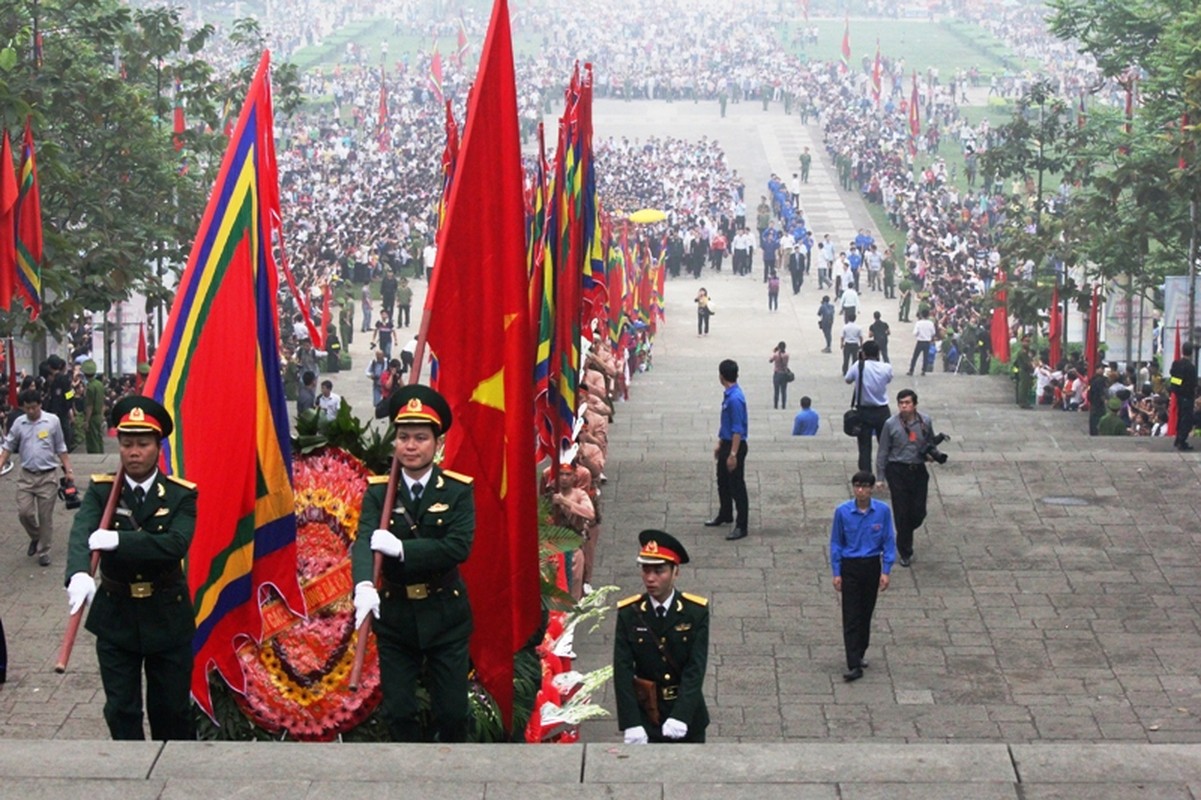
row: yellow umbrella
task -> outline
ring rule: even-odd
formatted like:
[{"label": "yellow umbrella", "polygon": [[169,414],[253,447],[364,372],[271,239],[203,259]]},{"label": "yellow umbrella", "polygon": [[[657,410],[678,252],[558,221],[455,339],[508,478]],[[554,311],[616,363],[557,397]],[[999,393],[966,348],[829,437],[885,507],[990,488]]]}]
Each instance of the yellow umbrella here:
[{"label": "yellow umbrella", "polygon": [[641,224],[652,223],[662,221],[667,218],[667,214],[663,210],[649,208],[645,208],[631,213],[628,217],[629,221],[634,223]]}]

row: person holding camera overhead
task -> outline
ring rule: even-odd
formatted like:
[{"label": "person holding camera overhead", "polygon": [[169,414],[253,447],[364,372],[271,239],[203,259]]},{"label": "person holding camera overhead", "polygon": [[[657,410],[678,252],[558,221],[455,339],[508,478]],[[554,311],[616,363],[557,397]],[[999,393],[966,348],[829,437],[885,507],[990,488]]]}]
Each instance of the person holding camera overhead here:
[{"label": "person holding camera overhead", "polygon": [[917,411],[918,397],[914,390],[906,388],[897,393],[898,413],[886,420],[879,442],[876,474],[884,477],[888,485],[896,531],[896,544],[901,566],[909,567],[914,557],[913,546],[914,531],[921,526],[926,516],[929,477],[925,464],[930,459],[944,464],[947,457],[937,449],[937,445],[949,437],[934,434],[931,416]]}]

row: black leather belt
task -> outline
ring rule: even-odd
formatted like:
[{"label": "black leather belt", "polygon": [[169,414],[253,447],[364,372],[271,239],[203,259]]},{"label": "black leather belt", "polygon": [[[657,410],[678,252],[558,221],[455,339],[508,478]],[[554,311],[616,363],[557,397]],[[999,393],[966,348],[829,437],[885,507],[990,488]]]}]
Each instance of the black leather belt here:
[{"label": "black leather belt", "polygon": [[661,699],[667,701],[673,701],[677,699],[679,694],[679,685],[673,685],[671,686],[661,686],[657,687]]},{"label": "black leather belt", "polygon": [[385,578],[381,578],[384,598],[390,598],[394,592],[397,597],[403,597],[409,600],[423,600],[451,589],[458,583],[459,571],[456,567],[434,580],[426,582],[406,584],[398,584],[390,581]]},{"label": "black leather belt", "polygon": [[28,472],[32,474],[44,474],[56,471],[59,468],[54,467],[42,470],[31,469],[23,467],[23,471]]},{"label": "black leather belt", "polygon": [[100,587],[109,592],[124,597],[130,597],[136,599],[144,599],[152,596],[156,590],[160,590],[178,581],[183,578],[182,570],[177,569],[149,581],[141,581],[128,583],[101,576],[100,581]]}]

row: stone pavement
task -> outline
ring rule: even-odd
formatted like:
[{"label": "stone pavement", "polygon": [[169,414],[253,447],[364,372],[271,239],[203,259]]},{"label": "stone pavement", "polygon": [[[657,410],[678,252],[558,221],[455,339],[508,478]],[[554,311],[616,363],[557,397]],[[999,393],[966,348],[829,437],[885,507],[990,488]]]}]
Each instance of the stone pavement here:
[{"label": "stone pavement", "polygon": [[[293,750],[234,745],[218,765],[207,745],[144,745],[142,750],[62,740],[105,740],[92,638],[83,633],[67,676],[54,675],[51,664],[66,620],[60,553],[71,515],[58,511],[59,559],[43,570],[24,557],[26,541],[15,520],[12,478],[0,479],[0,612],[9,634],[9,682],[0,693],[0,797],[59,796],[73,787],[132,796],[220,795],[211,779],[238,778],[237,764],[276,759],[290,770],[263,774],[255,794],[366,795],[353,781],[361,765],[370,781],[442,781],[438,794],[501,797],[529,794],[548,782],[571,797],[732,797],[757,780],[754,797],[1199,797],[1201,717],[1197,486],[1198,457],[1174,453],[1166,441],[1089,439],[1082,415],[1016,409],[1006,379],[944,374],[894,380],[894,391],[912,385],[938,428],[952,434],[949,464],[933,467],[929,519],[917,535],[914,568],[899,568],[876,613],[869,674],[856,684],[843,684],[837,600],[830,587],[826,549],[831,509],[847,496],[856,451],[838,423],[850,395],[834,355],[820,354],[815,283],[807,282],[798,296],[782,291],[779,312],[768,313],[762,279],[727,272],[667,283],[667,322],[656,339],[654,368],[634,379],[630,401],[616,408],[605,497],[605,525],[594,584],[617,584],[628,594],[640,588],[631,545],[639,528],[662,527],[680,537],[694,556],[681,584],[712,599],[713,627],[706,691],[713,719],[706,748],[658,751],[623,748],[613,720],[585,724],[582,747],[541,748],[534,768],[524,750],[309,748],[302,759]],[[838,189],[820,148],[820,131],[780,112],[742,103],[721,121],[714,105],[597,103],[597,134],[718,136],[745,180],[752,210],[770,172],[789,172],[803,143],[816,155],[812,179],[801,199],[819,234],[829,231],[841,242],[869,220],[858,200]],[[739,360],[751,409],[747,473],[752,505],[750,538],[734,544],[700,523],[716,510],[712,454],[720,397],[716,363],[727,356]],[[771,410],[769,354],[781,338],[794,356],[788,410]],[[367,414],[366,338],[356,333],[354,371],[333,376],[336,389]],[[869,292],[864,310],[880,309],[895,330],[891,349],[898,366],[913,347],[908,325],[896,324],[896,306]],[[581,670],[609,663],[612,619],[598,633],[576,641]],[[800,394],[811,395],[824,423],[818,437],[789,436]],[[709,337],[695,334],[692,296],[703,283],[718,302]],[[102,775],[110,763],[121,767],[109,776],[145,782],[133,795],[131,783],[73,782],[84,775]],[[112,467],[116,457],[74,457],[80,474]],[[451,760],[460,780],[447,789],[446,774],[429,754]],[[503,752],[513,771],[489,768],[493,752]],[[614,710],[609,689],[597,701]]]}]

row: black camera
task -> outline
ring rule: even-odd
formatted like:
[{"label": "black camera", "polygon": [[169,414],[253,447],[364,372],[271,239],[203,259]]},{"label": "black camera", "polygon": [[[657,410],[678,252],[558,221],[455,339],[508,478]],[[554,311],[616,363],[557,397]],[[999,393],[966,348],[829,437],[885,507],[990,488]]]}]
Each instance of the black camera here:
[{"label": "black camera", "polygon": [[938,445],[951,439],[951,435],[944,433],[939,433],[931,438],[931,439],[922,449],[919,454],[923,459],[933,461],[939,464],[945,464],[948,459],[948,455],[938,450]]},{"label": "black camera", "polygon": [[71,510],[78,509],[81,505],[81,501],[78,490],[73,481],[66,477],[60,478],[60,487],[58,491],[58,495],[63,501],[66,509]]}]

